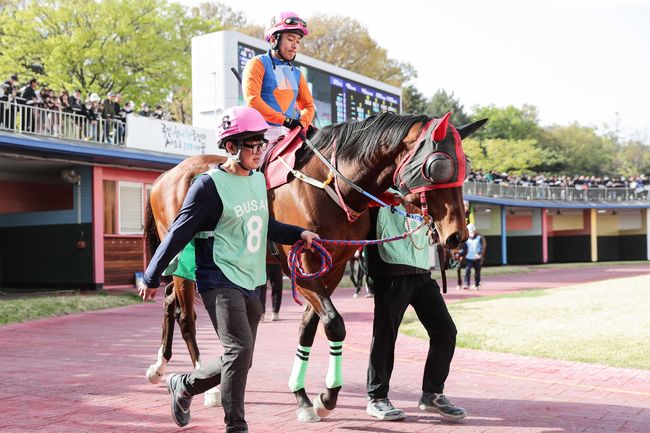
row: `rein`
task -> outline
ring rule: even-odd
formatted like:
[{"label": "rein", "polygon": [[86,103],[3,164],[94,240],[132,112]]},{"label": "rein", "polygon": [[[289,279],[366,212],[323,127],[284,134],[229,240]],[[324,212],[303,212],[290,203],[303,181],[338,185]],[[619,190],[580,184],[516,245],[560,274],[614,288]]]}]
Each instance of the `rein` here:
[{"label": "rein", "polygon": [[[298,305],[303,306],[302,302],[298,297],[296,289],[298,278],[305,280],[314,280],[323,276],[332,268],[332,256],[322,244],[363,246],[372,245],[377,245],[404,239],[417,231],[426,225],[424,219],[417,227],[402,234],[394,237],[375,240],[338,240],[320,239],[312,241],[312,246],[320,256],[321,260],[321,265],[318,271],[314,273],[306,273],[302,263],[301,256],[305,249],[305,242],[302,240],[297,241],[291,248],[287,257],[287,260],[291,275],[291,286],[293,299]],[[396,211],[399,209],[392,208]]]},{"label": "rein", "polygon": [[[299,135],[312,151],[330,170],[335,175],[336,179],[341,179],[356,191],[370,199],[383,207],[392,207],[375,196],[367,192],[345,176],[329,161],[321,154],[306,136],[300,131]],[[416,214],[412,214],[405,212],[400,209],[393,209],[393,211],[398,213],[403,216],[413,219],[419,222],[423,222],[424,220],[423,216]],[[348,214],[346,210],[346,214]]]}]

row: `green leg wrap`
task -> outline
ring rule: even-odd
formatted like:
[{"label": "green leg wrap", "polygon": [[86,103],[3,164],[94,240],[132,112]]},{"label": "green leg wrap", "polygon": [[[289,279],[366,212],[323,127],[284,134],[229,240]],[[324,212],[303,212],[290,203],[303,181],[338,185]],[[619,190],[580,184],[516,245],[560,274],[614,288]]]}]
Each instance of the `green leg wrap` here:
[{"label": "green leg wrap", "polygon": [[299,345],[297,350],[288,384],[291,391],[294,392],[304,388],[304,383],[308,365],[310,350],[311,352],[311,347],[305,347]]},{"label": "green leg wrap", "polygon": [[334,388],[342,386],[343,382],[342,367],[342,350],[343,342],[333,342],[329,342],[330,347],[329,364],[328,371],[326,377],[326,384],[327,388]]}]

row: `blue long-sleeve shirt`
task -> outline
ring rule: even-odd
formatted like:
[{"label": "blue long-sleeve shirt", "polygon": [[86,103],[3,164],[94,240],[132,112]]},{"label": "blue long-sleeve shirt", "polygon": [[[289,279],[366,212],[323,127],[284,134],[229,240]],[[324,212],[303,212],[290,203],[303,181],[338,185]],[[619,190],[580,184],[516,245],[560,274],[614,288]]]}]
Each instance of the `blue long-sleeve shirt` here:
[{"label": "blue long-sleeve shirt", "polygon": [[[181,209],[155,253],[144,274],[144,281],[148,287],[158,287],[160,283],[160,276],[170,262],[192,239],[197,232],[214,230],[223,212],[223,204],[212,178],[207,175],[202,175],[193,182],[188,191]],[[214,288],[234,288],[242,290],[246,294],[251,292],[230,281],[213,261],[213,239],[195,239],[196,269],[196,284],[199,292]],[[295,226],[281,223],[270,217],[267,238],[281,244],[290,245],[300,239],[300,235],[305,229]]]}]

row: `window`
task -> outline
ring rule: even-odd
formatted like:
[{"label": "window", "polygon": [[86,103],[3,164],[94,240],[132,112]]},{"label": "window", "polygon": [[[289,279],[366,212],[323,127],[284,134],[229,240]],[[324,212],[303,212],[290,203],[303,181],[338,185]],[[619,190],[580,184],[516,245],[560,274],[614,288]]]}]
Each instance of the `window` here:
[{"label": "window", "polygon": [[118,203],[119,215],[118,219],[119,223],[119,234],[143,234],[143,211],[144,207],[143,198],[143,184],[131,182],[118,182]]}]

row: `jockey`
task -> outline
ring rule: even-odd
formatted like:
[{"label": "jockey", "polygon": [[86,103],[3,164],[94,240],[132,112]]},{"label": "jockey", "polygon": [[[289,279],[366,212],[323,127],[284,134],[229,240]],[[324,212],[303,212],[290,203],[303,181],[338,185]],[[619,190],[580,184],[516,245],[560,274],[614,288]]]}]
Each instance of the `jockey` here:
[{"label": "jockey", "polygon": [[[244,396],[248,372],[252,362],[255,337],[262,310],[259,295],[261,285],[265,284],[266,239],[289,245],[302,238],[309,246],[318,235],[302,228],[281,223],[270,217],[264,175],[257,171],[265,144],[264,134],[268,126],[261,114],[250,107],[232,107],[225,111],[218,129],[219,146],[228,152],[228,161],[196,177],[189,189],[181,209],[155,253],[145,273],[139,291],[144,300],[154,297],[163,271],[195,280],[198,291],[225,353],[216,360],[206,363],[192,373],[168,375],[167,386],[172,396],[172,416],[177,425],[183,427],[189,423],[191,398],[220,384],[226,432],[248,432],[244,411]],[[193,258],[182,264],[186,257]]]},{"label": "jockey", "polygon": [[272,25],[265,33],[265,40],[271,44],[267,53],[255,57],[249,60],[244,69],[242,85],[245,103],[259,111],[270,125],[266,136],[272,143],[278,137],[297,127],[306,128],[311,124],[315,114],[315,105],[306,80],[299,68],[292,64],[300,47],[302,38],[308,35],[307,23],[293,12],[281,12],[274,20]]}]

